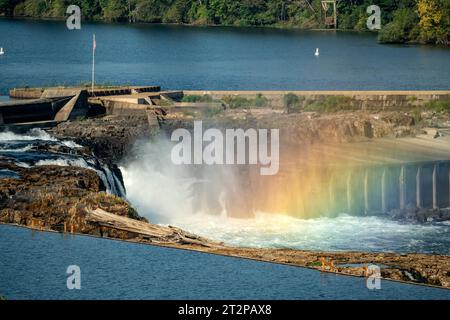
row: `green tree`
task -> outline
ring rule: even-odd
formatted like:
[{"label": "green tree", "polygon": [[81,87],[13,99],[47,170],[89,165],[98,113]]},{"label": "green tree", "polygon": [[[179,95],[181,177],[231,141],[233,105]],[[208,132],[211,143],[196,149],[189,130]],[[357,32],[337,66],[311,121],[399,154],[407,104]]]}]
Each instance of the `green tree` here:
[{"label": "green tree", "polygon": [[410,8],[403,8],[394,12],[394,17],[393,21],[388,24],[380,31],[379,36],[379,41],[383,43],[403,43],[408,41],[413,40],[411,36],[412,32],[417,27],[418,17],[414,10]]},{"label": "green tree", "polygon": [[103,18],[108,21],[117,21],[126,20],[128,17],[129,2],[126,0],[100,0],[100,4],[103,11]]},{"label": "green tree", "polygon": [[450,7],[450,0],[418,0],[417,9],[419,20],[421,38],[424,42],[431,42],[439,44],[449,44],[449,39],[450,27],[449,23]]}]

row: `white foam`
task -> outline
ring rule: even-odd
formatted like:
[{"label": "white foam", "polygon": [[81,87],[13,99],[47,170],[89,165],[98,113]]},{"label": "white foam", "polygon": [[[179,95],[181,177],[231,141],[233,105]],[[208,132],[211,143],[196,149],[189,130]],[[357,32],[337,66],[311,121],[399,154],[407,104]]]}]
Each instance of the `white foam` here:
[{"label": "white foam", "polygon": [[0,141],[28,141],[32,140],[53,141],[57,141],[57,139],[51,136],[46,132],[40,129],[33,129],[28,132],[28,134],[19,134],[7,131],[5,132],[0,132]]},{"label": "white foam", "polygon": [[4,149],[0,148],[0,152],[25,152],[30,151],[33,147],[32,145],[28,145],[22,148],[12,149]]},{"label": "white foam", "polygon": [[69,159],[41,160],[36,163],[35,166],[44,166],[48,165],[65,166],[79,167],[95,171],[98,175],[107,189],[107,193],[117,194],[116,187],[110,183],[112,178],[107,176],[104,172],[95,168],[88,164],[86,160],[79,158],[81,159]]},{"label": "white foam", "polygon": [[430,253],[434,251],[444,254],[450,254],[450,226],[446,222],[427,224],[404,223],[383,217],[361,217],[344,215],[334,218],[298,219],[290,216],[265,213],[258,213],[254,219],[237,219],[199,214],[188,217],[172,223],[189,231],[200,235],[222,241],[230,245],[256,247],[283,248],[293,248],[307,250],[321,250],[346,251],[350,250],[365,251],[420,252]]}]

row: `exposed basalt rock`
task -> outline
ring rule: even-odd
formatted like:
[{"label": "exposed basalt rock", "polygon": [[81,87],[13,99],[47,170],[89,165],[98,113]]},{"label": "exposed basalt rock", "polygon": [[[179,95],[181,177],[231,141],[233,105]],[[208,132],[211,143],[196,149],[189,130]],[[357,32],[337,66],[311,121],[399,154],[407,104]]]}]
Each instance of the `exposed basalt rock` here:
[{"label": "exposed basalt rock", "polygon": [[161,129],[169,135],[175,128],[191,128],[194,120],[203,120],[205,127],[226,128],[281,128],[280,138],[291,144],[311,143],[320,142],[350,142],[373,138],[414,136],[421,128],[417,125],[413,115],[405,112],[390,112],[372,113],[363,111],[341,112],[330,114],[322,114],[315,112],[307,112],[292,114],[288,114],[278,110],[260,108],[258,109],[239,109],[227,110],[212,117],[206,117],[201,113],[193,116],[190,112],[178,112],[172,114],[169,108],[164,114],[157,125],[150,126],[146,117],[108,116],[75,122],[67,122],[59,124],[52,132],[58,138],[72,139],[82,145],[90,147],[97,157],[115,163],[120,162],[130,151],[135,141],[144,138],[149,139]]},{"label": "exposed basalt rock", "polygon": [[19,174],[19,178],[13,178],[0,179],[0,221],[6,223],[15,223],[23,225],[40,227],[46,229],[60,230],[65,223],[68,229],[71,225],[75,231],[86,232],[87,228],[84,218],[88,209],[101,208],[115,214],[141,220],[146,220],[138,216],[135,210],[123,199],[105,192],[105,187],[95,171],[88,169],[73,167],[51,166],[43,166],[28,168],[19,167],[9,163],[0,163],[0,167],[9,169]]},{"label": "exposed basalt rock", "polygon": [[355,142],[367,139],[390,137],[396,138],[410,136],[414,136],[420,128],[412,114],[401,112],[382,112],[378,113],[362,111],[327,113],[323,114],[316,112],[306,112],[290,114],[266,108],[260,109],[239,109],[227,110],[211,118],[206,118],[199,114],[195,117],[188,113],[184,114],[179,112],[174,116],[168,113],[166,122],[163,128],[169,132],[178,127],[191,128],[193,120],[203,120],[205,126],[220,128],[280,128],[280,138],[291,144],[330,142]]},{"label": "exposed basalt rock", "polygon": [[130,117],[116,116],[104,116],[106,117],[88,119],[81,121],[60,123],[56,128],[52,130],[52,134],[58,138],[71,139],[78,143],[91,149],[97,157],[109,163],[117,164],[131,149],[135,141],[145,137],[149,138],[159,130],[159,126],[149,126],[147,118],[143,117],[133,117],[130,121]]}]

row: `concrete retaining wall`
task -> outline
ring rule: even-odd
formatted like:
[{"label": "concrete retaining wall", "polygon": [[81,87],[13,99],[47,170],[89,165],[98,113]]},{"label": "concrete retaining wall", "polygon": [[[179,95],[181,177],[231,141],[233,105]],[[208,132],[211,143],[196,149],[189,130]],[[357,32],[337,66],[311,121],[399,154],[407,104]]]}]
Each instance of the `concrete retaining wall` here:
[{"label": "concrete retaining wall", "polygon": [[269,105],[273,108],[284,108],[284,103],[283,99],[286,94],[291,93],[297,95],[300,99],[303,107],[314,102],[325,101],[333,97],[342,97],[340,101],[349,103],[354,109],[369,110],[383,110],[409,108],[422,105],[430,101],[445,100],[450,98],[450,91],[184,91],[184,95],[210,95],[215,99],[221,99],[226,96],[237,96],[254,99],[257,94],[261,94],[268,99]]}]

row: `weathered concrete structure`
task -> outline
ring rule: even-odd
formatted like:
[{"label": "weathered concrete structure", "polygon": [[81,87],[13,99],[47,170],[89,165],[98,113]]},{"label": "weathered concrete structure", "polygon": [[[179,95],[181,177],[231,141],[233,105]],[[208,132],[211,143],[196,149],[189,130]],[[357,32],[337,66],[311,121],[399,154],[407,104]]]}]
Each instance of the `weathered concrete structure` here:
[{"label": "weathered concrete structure", "polygon": [[95,88],[93,92],[86,87],[60,87],[38,88],[14,88],[9,91],[9,96],[14,99],[38,99],[43,96],[45,91],[50,92],[52,96],[58,95],[61,96],[67,94],[67,92],[72,92],[82,90],[87,90],[89,97],[111,96],[114,95],[126,95],[139,93],[146,92],[157,92],[162,89],[158,86],[121,86],[119,87],[115,87]]},{"label": "weathered concrete structure", "polygon": [[[148,86],[146,87],[128,87],[106,88],[95,89],[93,92],[80,88],[32,88],[14,89],[10,90],[10,97],[23,100],[16,100],[0,103],[0,128],[5,129],[14,129],[16,126],[18,130],[26,123],[26,127],[35,125],[37,127],[50,127],[59,122],[84,118],[90,115],[109,114],[102,101],[107,101],[106,96],[110,99],[115,100],[111,97],[127,95],[131,96],[150,95],[161,90],[159,86]],[[137,99],[134,107],[138,106],[141,101]],[[160,98],[158,93],[156,93],[158,99]],[[106,97],[104,100],[99,97]]]},{"label": "weathered concrete structure", "polygon": [[189,90],[184,92],[185,95],[209,95],[216,99],[220,99],[226,96],[237,96],[254,99],[259,93],[268,99],[269,105],[274,108],[282,108],[284,104],[283,99],[286,94],[292,93],[300,97],[301,107],[304,107],[313,102],[319,102],[330,98],[337,97],[349,104],[355,109],[366,110],[396,110],[418,106],[431,101],[450,99],[450,91],[211,91]]},{"label": "weathered concrete structure", "polygon": [[329,198],[324,200],[327,204],[327,210],[330,215],[345,213],[353,215],[374,215],[390,213],[394,210],[407,211],[437,211],[441,209],[450,210],[450,160],[446,161],[431,161],[415,163],[396,164],[355,168],[335,172],[330,178],[327,184],[329,189]]},{"label": "weathered concrete structure", "polygon": [[69,97],[63,97],[61,98],[48,98],[35,100],[17,101],[12,101],[0,103],[0,117],[1,121],[0,124],[10,124],[34,122],[47,121],[52,120],[55,114],[69,102],[71,98]]}]

